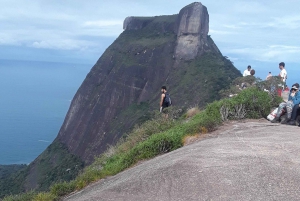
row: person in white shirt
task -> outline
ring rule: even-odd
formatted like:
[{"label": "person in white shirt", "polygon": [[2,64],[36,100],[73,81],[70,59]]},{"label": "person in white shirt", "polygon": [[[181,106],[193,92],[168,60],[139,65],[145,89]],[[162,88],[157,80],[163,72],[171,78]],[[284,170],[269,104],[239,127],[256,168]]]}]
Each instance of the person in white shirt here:
[{"label": "person in white shirt", "polygon": [[250,74],[251,68],[251,67],[249,64],[247,68],[244,72],[243,75],[244,77],[250,75],[252,74]]},{"label": "person in white shirt", "polygon": [[285,83],[284,84],[286,83],[287,75],[287,71],[285,69],[285,63],[284,62],[280,62],[279,65],[280,71],[281,69],[279,76],[281,77],[281,81]]},{"label": "person in white shirt", "polygon": [[287,73],[285,69],[285,64],[284,62],[280,62],[279,65],[280,72],[279,75],[281,79],[281,80],[283,83],[283,84],[282,88],[284,89],[286,85]]},{"label": "person in white shirt", "polygon": [[270,80],[272,77],[272,75],[270,71],[266,78],[266,80]]}]

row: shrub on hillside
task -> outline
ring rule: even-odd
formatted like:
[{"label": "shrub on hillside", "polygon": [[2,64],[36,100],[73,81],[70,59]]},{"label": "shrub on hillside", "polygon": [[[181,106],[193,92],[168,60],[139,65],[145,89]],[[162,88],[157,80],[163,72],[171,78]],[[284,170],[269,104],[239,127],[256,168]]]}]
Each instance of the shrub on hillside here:
[{"label": "shrub on hillside", "polygon": [[58,198],[54,195],[50,193],[42,192],[40,193],[39,193],[31,200],[34,201],[52,201],[57,199]]},{"label": "shrub on hillside", "polygon": [[235,95],[241,92],[244,89],[253,86],[255,82],[256,84],[260,80],[253,76],[246,76],[244,77],[239,77],[233,80],[229,88],[219,91],[220,96],[223,98],[231,97],[229,96],[231,95]]},{"label": "shrub on hillside", "polygon": [[271,95],[270,93],[261,90],[257,87],[251,87],[242,91],[236,96],[230,99],[224,99],[220,101],[221,104],[220,111],[223,121],[230,119],[256,118],[260,118],[265,117],[270,113],[271,108],[278,105],[282,100],[280,97]]},{"label": "shrub on hillside", "polygon": [[51,185],[50,191],[52,195],[58,196],[62,196],[72,192],[76,189],[75,186],[75,185],[74,181],[70,181],[72,182],[63,182],[55,184],[52,187]]},{"label": "shrub on hillside", "polygon": [[282,82],[278,76],[275,76],[271,77],[271,79],[264,81],[259,78],[257,78],[253,76],[247,76],[243,77],[239,77],[232,81],[232,82],[228,89],[224,89],[219,92],[219,93],[223,98],[230,97],[233,95],[237,95],[238,94],[245,89],[249,88],[250,87],[256,87],[262,91],[266,91],[270,94],[272,99],[276,99],[277,97],[278,91],[281,87]]},{"label": "shrub on hillside", "polygon": [[136,125],[131,132],[118,142],[116,146],[112,147],[111,148],[107,150],[111,153],[106,153],[106,156],[111,155],[112,155],[113,150],[115,153],[119,153],[124,152],[129,150],[133,147],[140,142],[144,141],[148,138],[153,134],[162,132],[172,127],[177,124],[176,120],[182,115],[182,110],[176,107],[169,107],[168,110],[168,117],[165,116],[165,115],[158,112],[155,112],[152,119],[147,121],[140,125]]},{"label": "shrub on hillside", "polygon": [[200,112],[200,110],[198,106],[194,106],[196,107],[192,107],[188,109],[185,115],[186,118],[190,118],[194,116]]}]

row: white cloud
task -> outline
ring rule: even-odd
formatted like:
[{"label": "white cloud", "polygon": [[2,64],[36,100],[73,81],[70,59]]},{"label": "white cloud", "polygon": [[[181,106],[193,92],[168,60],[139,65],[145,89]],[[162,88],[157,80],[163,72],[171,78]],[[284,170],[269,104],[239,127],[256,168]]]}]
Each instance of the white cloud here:
[{"label": "white cloud", "polygon": [[83,23],[81,28],[82,34],[93,36],[108,36],[117,37],[123,30],[123,20],[98,20],[94,21],[87,21]]},{"label": "white cloud", "polygon": [[267,23],[267,25],[265,26],[276,27],[274,28],[281,27],[294,30],[295,29],[299,29],[300,27],[300,15],[294,15],[292,16],[286,16],[278,17],[274,17],[272,22]]},{"label": "white cloud", "polygon": [[122,17],[112,19],[111,15],[104,16],[103,13],[106,14],[104,11],[112,13],[109,9],[103,7],[102,2],[84,3],[80,1],[66,1],[62,4],[61,1],[45,1],[39,0],[28,3],[16,1],[17,0],[0,0],[0,25],[1,29],[0,38],[0,45],[21,45],[36,48],[56,49],[65,50],[82,50],[99,46],[98,38],[110,36],[116,37],[123,31],[122,26],[123,21]]},{"label": "white cloud", "polygon": [[83,26],[86,27],[105,27],[114,26],[118,25],[116,26],[121,26],[123,25],[123,21],[119,20],[98,20],[96,21],[90,21],[84,22]]},{"label": "white cloud", "polygon": [[209,32],[209,34],[224,35],[231,35],[235,34],[235,32],[229,31],[220,30],[210,29]]},{"label": "white cloud", "polygon": [[[127,16],[149,16],[173,14],[178,13],[181,8],[191,3],[189,0],[175,1],[163,0],[142,1],[133,0],[123,1],[119,0],[101,1],[95,1],[67,0],[63,1],[57,0],[37,0],[28,2],[15,0],[0,0],[0,25],[1,29],[0,38],[0,45],[20,45],[37,48],[42,48],[66,50],[77,50],[86,51],[90,49],[105,49],[108,44],[103,45],[100,40],[104,41],[107,36],[115,38],[123,31],[122,27],[123,21]],[[203,0],[201,2],[207,7],[210,17],[210,28],[209,33],[223,54],[231,58],[241,59],[246,57],[255,60],[270,60],[283,57],[296,61],[298,58],[299,50],[296,44],[300,44],[300,39],[297,34],[300,32],[300,17],[298,10],[300,4],[300,0],[290,0],[288,4],[285,0],[276,0],[276,3],[270,0],[262,1],[255,0],[251,1],[243,0],[217,1]],[[273,45],[280,44],[280,47]]]},{"label": "white cloud", "polygon": [[73,49],[77,49],[80,47],[76,44],[73,43],[75,42],[69,41],[54,42],[52,41],[35,41],[37,42],[33,42],[31,46],[37,48],[55,49],[64,49],[68,50]]},{"label": "white cloud", "polygon": [[227,24],[223,25],[223,27],[231,29],[236,29],[241,28],[239,26],[231,24]]},{"label": "white cloud", "polygon": [[21,45],[19,41],[11,36],[9,35],[5,35],[7,34],[0,33],[0,45],[14,45],[16,46]]},{"label": "white cloud", "polygon": [[300,46],[296,46],[276,45],[269,45],[271,46],[264,47],[260,46],[248,48],[244,48],[226,49],[226,52],[230,54],[239,55],[240,57],[245,59],[245,58],[259,61],[268,62],[272,62],[280,60],[283,61],[296,62],[300,62],[300,58],[298,56],[300,53]]},{"label": "white cloud", "polygon": [[233,3],[231,2],[228,4],[232,3],[232,9],[236,11],[234,12],[242,13],[243,15],[256,14],[260,14],[268,10],[268,7],[264,6],[262,2],[258,1],[236,1]]}]

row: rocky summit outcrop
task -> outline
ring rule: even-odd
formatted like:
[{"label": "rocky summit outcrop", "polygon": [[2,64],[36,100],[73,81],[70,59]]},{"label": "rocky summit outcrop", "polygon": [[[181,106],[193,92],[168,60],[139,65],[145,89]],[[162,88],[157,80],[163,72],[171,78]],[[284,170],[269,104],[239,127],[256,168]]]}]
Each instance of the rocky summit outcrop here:
[{"label": "rocky summit outcrop", "polygon": [[195,3],[188,6],[181,10],[178,17],[177,22],[177,43],[175,52],[176,58],[185,59],[194,59],[199,53],[201,54],[206,50],[204,49],[209,49],[207,42],[207,35],[209,31],[209,16],[207,10],[207,8],[200,3]]},{"label": "rocky summit outcrop", "polygon": [[[208,44],[207,37],[209,30],[209,17],[208,12],[206,7],[199,2],[196,2],[183,8],[176,17],[176,23],[173,31],[175,32],[177,36],[175,52],[175,57],[178,59],[183,59],[187,60],[194,59],[196,56],[205,52],[205,50],[209,50],[209,46]],[[142,17],[134,17],[130,16],[132,17],[128,17],[124,20],[123,27],[124,30],[132,30],[141,29],[149,24],[153,19],[148,17],[140,18]]]},{"label": "rocky summit outcrop", "polygon": [[[167,85],[175,107],[187,107],[195,105],[204,106],[208,103],[219,98],[218,91],[228,86],[233,79],[241,74],[227,58],[222,55],[208,34],[209,24],[209,17],[206,7],[199,3],[192,3],[181,10],[179,14],[166,16],[146,17],[127,17],[124,22],[124,30],[116,40],[106,50],[88,74],[72,100],[70,107],[63,124],[53,144],[49,147],[30,165],[25,185],[26,189],[45,187],[54,181],[74,178],[67,175],[65,169],[72,170],[82,166],[78,160],[90,165],[94,158],[105,151],[110,145],[114,145],[118,140],[136,124],[145,121],[150,117],[148,111],[158,110],[158,105],[161,85]],[[68,164],[63,163],[68,160]]]}]

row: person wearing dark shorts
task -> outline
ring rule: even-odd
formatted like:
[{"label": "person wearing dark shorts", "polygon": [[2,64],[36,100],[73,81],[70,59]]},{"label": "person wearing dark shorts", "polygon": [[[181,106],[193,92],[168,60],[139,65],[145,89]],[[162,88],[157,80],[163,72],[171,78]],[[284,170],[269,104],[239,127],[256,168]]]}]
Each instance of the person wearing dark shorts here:
[{"label": "person wearing dark shorts", "polygon": [[[166,86],[162,86],[161,91],[162,95],[161,93],[160,106],[160,112],[166,113],[167,111],[167,107],[169,107],[171,103],[169,102],[171,101],[169,97],[169,93],[168,95]],[[166,100],[167,99],[169,100]]]},{"label": "person wearing dark shorts", "polygon": [[[296,125],[296,121],[299,114],[300,116],[300,104],[295,104],[297,105],[294,105],[292,112],[291,119],[288,123],[288,125]],[[300,127],[300,122],[298,122],[298,126]]]}]

